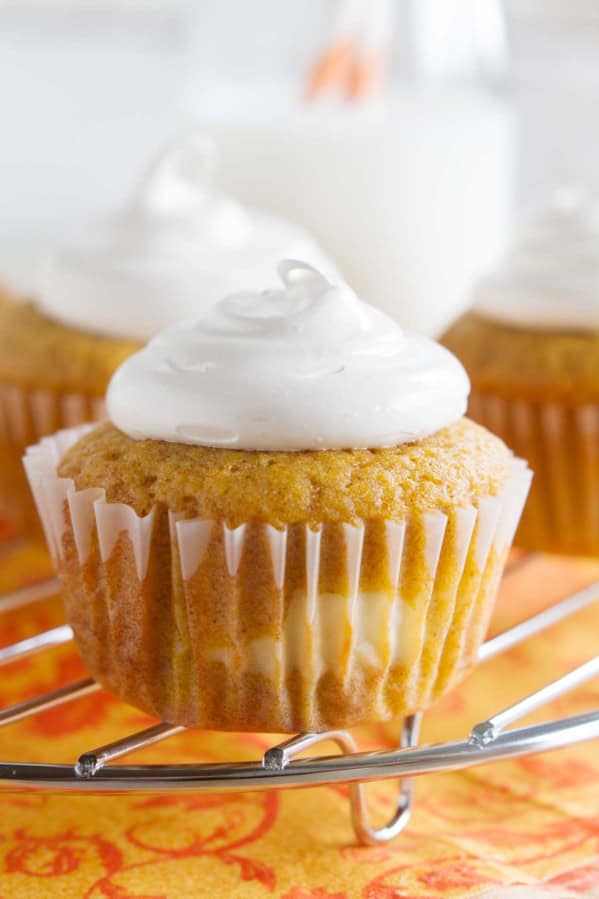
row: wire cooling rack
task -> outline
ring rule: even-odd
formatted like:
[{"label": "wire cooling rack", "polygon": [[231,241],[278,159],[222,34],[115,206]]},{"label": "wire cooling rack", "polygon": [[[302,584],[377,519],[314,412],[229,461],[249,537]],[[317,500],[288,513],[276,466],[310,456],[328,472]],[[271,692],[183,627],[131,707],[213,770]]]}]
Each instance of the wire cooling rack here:
[{"label": "wire cooling rack", "polygon": [[[358,839],[365,844],[382,844],[396,837],[408,823],[413,801],[413,776],[462,769],[494,761],[546,751],[599,738],[599,709],[534,725],[508,729],[520,719],[599,674],[599,655],[485,720],[475,724],[464,740],[432,745],[418,745],[421,714],[408,717],[403,721],[400,744],[397,749],[361,752],[352,734],[344,730],[299,734],[268,749],[259,761],[234,763],[134,765],[109,766],[111,762],[182,732],[184,727],[163,722],[83,753],[73,765],[0,761],[0,788],[70,791],[84,793],[171,791],[244,791],[349,783],[352,821]],[[599,600],[598,581],[482,644],[478,659],[481,664]],[[74,702],[103,688],[88,677],[0,711],[0,728],[59,705]],[[389,823],[377,829],[370,824],[364,783],[387,778],[401,779],[396,809]],[[62,625],[0,649],[0,667],[71,641],[74,635],[69,625]],[[57,581],[51,579],[0,598],[0,613],[15,610],[59,593]],[[303,751],[325,741],[333,741],[339,747],[340,755],[299,758]]]}]

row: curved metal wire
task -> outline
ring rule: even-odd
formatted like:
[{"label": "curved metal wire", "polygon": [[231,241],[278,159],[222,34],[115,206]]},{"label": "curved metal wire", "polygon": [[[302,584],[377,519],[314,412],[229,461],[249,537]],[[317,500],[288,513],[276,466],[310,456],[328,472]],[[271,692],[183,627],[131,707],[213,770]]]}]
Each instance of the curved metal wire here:
[{"label": "curved metal wire", "polygon": [[162,791],[166,790],[226,792],[315,786],[418,776],[434,773],[460,770],[487,763],[556,749],[599,738],[599,710],[509,731],[480,747],[468,740],[412,748],[367,752],[293,760],[286,768],[279,770],[267,768],[260,762],[125,766],[101,767],[93,777],[80,776],[74,765],[12,762],[0,762],[0,786],[14,790],[17,786],[89,793]]},{"label": "curved metal wire", "polygon": [[[405,777],[401,782],[396,812],[386,825],[375,829],[371,824],[365,787],[362,783],[353,783],[350,787],[350,797],[352,824],[359,840],[365,845],[379,845],[387,842],[399,835],[409,821],[412,809],[413,787],[411,779]],[[323,733],[310,733],[302,734],[267,750],[262,760],[263,768],[274,771],[284,771],[292,760],[305,750],[320,743],[332,741],[337,744],[343,754],[359,754],[359,748],[355,738],[346,730],[336,730]],[[402,725],[400,741],[401,748],[412,748],[417,744],[421,719],[421,714],[406,717]]]}]

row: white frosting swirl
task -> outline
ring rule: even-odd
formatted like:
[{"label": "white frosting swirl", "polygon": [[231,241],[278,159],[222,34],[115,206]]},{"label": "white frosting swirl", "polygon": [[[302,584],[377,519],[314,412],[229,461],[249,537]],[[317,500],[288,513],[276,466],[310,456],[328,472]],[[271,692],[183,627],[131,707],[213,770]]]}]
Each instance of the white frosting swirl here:
[{"label": "white frosting swirl", "polygon": [[564,330],[599,331],[599,210],[574,192],[563,190],[555,193],[550,205],[529,223],[501,268],[480,283],[475,296],[475,309],[486,317],[518,327]]},{"label": "white frosting swirl", "polygon": [[50,317],[69,326],[107,336],[145,341],[176,321],[200,315],[205,308],[228,293],[248,287],[257,289],[276,285],[272,274],[277,261],[287,254],[313,263],[332,273],[335,268],[305,231],[281,219],[243,207],[232,199],[216,192],[210,185],[215,148],[203,135],[193,134],[171,147],[151,168],[126,207],[91,224],[70,244],[49,257],[41,278],[39,304]]},{"label": "white frosting swirl", "polygon": [[249,450],[305,450],[382,447],[418,440],[458,420],[465,412],[469,387],[467,374],[454,356],[432,340],[403,332],[395,322],[380,311],[364,303],[345,285],[333,286],[319,272],[304,263],[285,261],[278,267],[285,289],[238,293],[221,300],[201,320],[182,322],[165,331],[123,364],[112,379],[107,396],[108,414],[116,426],[134,439],[148,438],[191,444]]}]

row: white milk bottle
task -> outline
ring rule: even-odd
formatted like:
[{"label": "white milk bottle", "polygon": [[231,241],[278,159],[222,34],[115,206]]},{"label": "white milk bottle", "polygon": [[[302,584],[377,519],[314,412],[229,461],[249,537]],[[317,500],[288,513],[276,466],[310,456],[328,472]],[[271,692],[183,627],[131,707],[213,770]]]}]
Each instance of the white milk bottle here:
[{"label": "white milk bottle", "polygon": [[[194,65],[190,69],[188,103],[193,116],[216,140],[220,157],[218,179],[223,188],[247,202],[299,222],[317,238],[361,296],[392,314],[405,326],[435,335],[467,304],[472,283],[500,256],[511,210],[511,116],[506,100],[471,77],[472,66],[464,68],[465,53],[451,55],[451,29],[428,40],[426,27],[441,10],[438,4],[426,17],[425,0],[419,0],[419,18],[407,16],[409,3],[395,7],[386,0],[316,3],[296,6],[264,3],[242,9],[241,4],[227,0],[215,11],[196,13]],[[389,55],[389,75],[384,90],[367,95],[380,71],[384,51]],[[251,32],[261,35],[258,49],[243,37]],[[364,15],[364,8],[380,12],[374,22]],[[356,58],[344,62],[353,39]],[[453,7],[468,11],[469,4],[453,2]],[[361,58],[365,71],[355,74]],[[391,21],[398,8],[404,14]]]}]

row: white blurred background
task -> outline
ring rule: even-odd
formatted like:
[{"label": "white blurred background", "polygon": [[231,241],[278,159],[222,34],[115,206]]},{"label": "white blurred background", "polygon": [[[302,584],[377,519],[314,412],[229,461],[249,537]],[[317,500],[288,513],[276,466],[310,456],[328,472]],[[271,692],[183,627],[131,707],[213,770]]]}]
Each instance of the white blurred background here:
[{"label": "white blurred background", "polygon": [[[409,326],[435,333],[467,303],[473,279],[492,264],[504,247],[513,204],[514,109],[517,115],[518,201],[531,201],[555,184],[582,178],[593,189],[598,178],[591,141],[582,138],[599,85],[599,5],[591,0],[513,0],[504,6],[497,0],[394,0],[389,86],[383,103],[304,102],[304,90],[310,67],[331,37],[342,0],[218,0],[0,0],[0,278],[34,293],[38,255],[98,213],[123,201],[149,157],[177,134],[199,124],[213,134],[221,150],[220,184],[247,202],[293,218],[308,227],[336,259],[347,278],[370,301],[385,307]],[[556,126],[556,106],[566,126]]]}]

